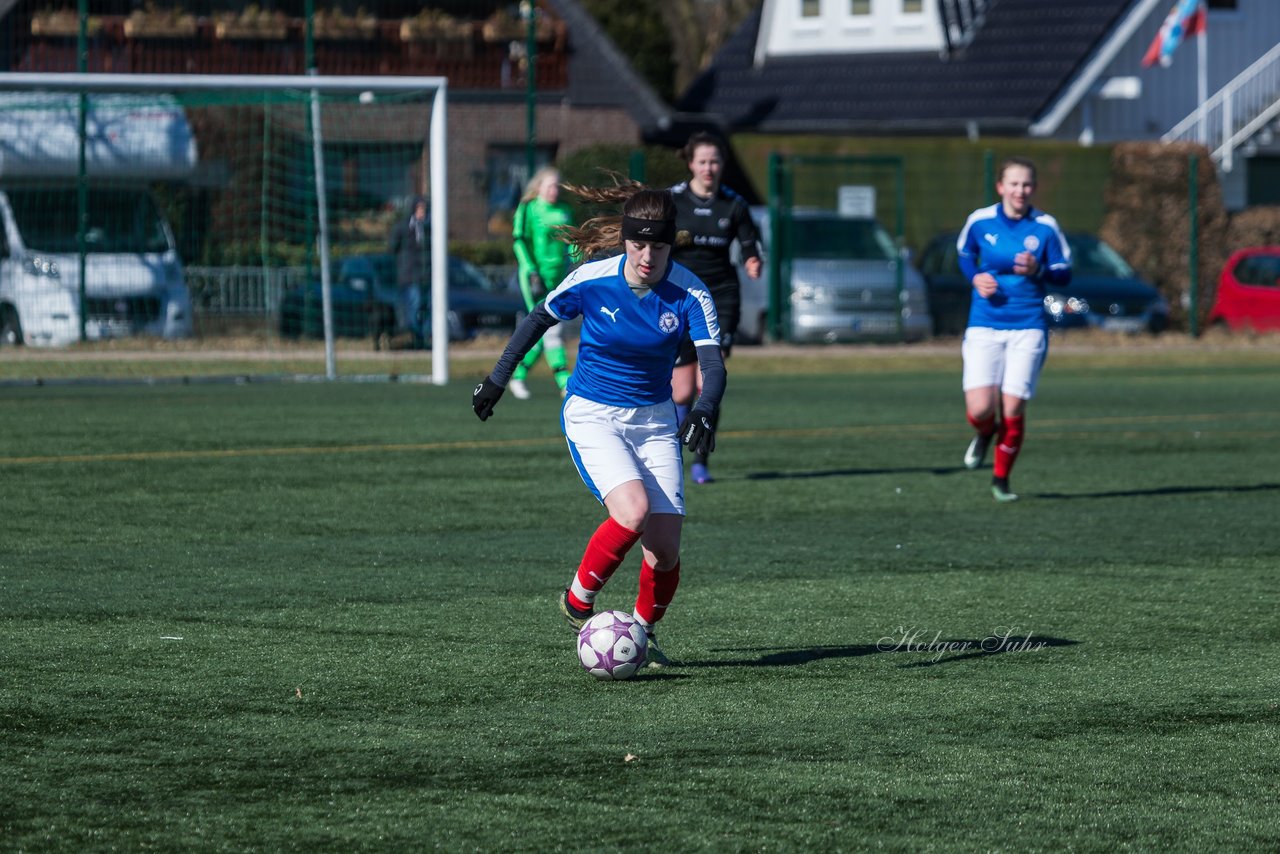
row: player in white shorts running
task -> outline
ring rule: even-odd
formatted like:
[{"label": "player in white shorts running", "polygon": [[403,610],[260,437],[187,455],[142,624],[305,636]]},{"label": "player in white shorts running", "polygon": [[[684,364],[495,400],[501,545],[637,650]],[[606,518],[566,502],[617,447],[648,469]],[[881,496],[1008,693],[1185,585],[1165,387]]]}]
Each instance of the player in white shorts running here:
[{"label": "player in white shorts running", "polygon": [[1009,475],[1024,440],[1026,403],[1032,398],[1048,349],[1047,321],[1043,304],[1047,286],[1063,287],[1071,279],[1070,250],[1054,218],[1031,205],[1036,185],[1036,168],[1031,161],[1014,157],[1002,163],[996,187],[1000,203],[973,211],[959,235],[957,245],[961,270],[974,287],[969,318],[962,346],[964,391],[967,419],[976,432],[963,457],[966,468],[980,468],[992,439],[997,439],[991,492],[997,501],[1008,502],[1019,498],[1009,487]]},{"label": "player in white shorts running", "polygon": [[[622,217],[600,217],[562,232],[585,259],[622,248],[625,254],[585,263],[566,277],[516,330],[493,370],[475,389],[472,406],[482,421],[491,415],[521,357],[556,323],[582,317],[578,354],[562,409],[562,425],[572,458],[585,484],[609,513],[590,539],[579,567],[560,598],[560,610],[576,631],[593,615],[595,598],[635,544],[641,543],[643,558],[634,615],[649,635],[649,665],[670,664],[655,642],[654,629],[673,599],[680,577],[680,545],[684,508],[681,442],[697,454],[714,449],[714,421],[727,382],[714,304],[708,290],[694,274],[669,258],[676,238],[676,208],[670,192],[620,183],[610,188],[569,187],[588,202],[625,202]],[[687,417],[677,425],[670,378],[683,335],[693,339],[703,379],[702,395]]]}]

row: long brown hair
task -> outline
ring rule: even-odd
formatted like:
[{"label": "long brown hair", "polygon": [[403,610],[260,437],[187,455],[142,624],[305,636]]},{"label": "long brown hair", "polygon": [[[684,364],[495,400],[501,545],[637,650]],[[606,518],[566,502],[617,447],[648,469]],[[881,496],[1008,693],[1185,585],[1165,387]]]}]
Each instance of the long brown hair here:
[{"label": "long brown hair", "polygon": [[[621,233],[622,215],[634,218],[674,223],[677,209],[669,190],[651,188],[613,172],[607,172],[613,182],[613,186],[595,187],[567,184],[562,185],[585,202],[596,204],[622,204],[622,214],[592,217],[579,227],[564,226],[559,229],[558,238],[576,248],[577,256],[586,259],[614,253],[624,245]],[[686,231],[677,235],[677,243],[689,237]]]}]

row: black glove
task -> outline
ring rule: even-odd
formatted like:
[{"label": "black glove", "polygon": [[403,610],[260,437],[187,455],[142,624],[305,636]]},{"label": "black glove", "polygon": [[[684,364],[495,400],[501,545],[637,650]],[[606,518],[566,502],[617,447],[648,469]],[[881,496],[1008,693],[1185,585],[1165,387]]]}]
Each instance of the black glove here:
[{"label": "black glove", "polygon": [[694,409],[686,416],[679,429],[679,436],[681,443],[689,448],[696,454],[706,455],[715,450],[715,420],[713,415],[704,411]]},{"label": "black glove", "polygon": [[539,300],[545,295],[546,291],[545,282],[539,273],[535,271],[529,274],[528,280],[531,294],[535,301]]},{"label": "black glove", "polygon": [[486,420],[493,414],[494,407],[506,390],[493,382],[487,375],[483,381],[476,386],[473,394],[472,403],[473,409],[482,422]]}]

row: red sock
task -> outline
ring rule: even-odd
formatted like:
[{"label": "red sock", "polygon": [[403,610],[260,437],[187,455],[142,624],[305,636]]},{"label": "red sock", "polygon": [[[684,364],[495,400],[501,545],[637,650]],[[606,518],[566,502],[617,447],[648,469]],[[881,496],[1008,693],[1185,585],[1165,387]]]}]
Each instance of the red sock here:
[{"label": "red sock", "polygon": [[991,436],[996,430],[996,419],[994,413],[982,419],[975,419],[975,417],[966,412],[966,418],[970,424],[980,436],[987,437]]},{"label": "red sock", "polygon": [[635,606],[635,614],[650,626],[657,623],[665,613],[667,607],[673,599],[680,580],[680,565],[679,561],[670,571],[657,572],[644,560],[641,569],[638,593]]},{"label": "red sock", "polygon": [[630,530],[608,517],[597,529],[589,541],[582,560],[569,589],[568,602],[575,608],[582,610],[590,609],[598,593],[620,565],[629,551],[641,537],[641,532]]},{"label": "red sock", "polygon": [[993,476],[1000,478],[1007,478],[1013,466],[1022,444],[1024,436],[1025,416],[1011,416],[1004,419],[1000,426],[993,467]]}]

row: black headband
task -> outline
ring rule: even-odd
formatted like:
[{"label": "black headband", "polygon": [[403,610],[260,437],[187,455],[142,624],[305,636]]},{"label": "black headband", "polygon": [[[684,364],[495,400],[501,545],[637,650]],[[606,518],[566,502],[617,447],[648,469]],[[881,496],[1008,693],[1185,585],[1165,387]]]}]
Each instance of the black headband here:
[{"label": "black headband", "polygon": [[624,240],[664,243],[670,245],[674,244],[676,233],[676,227],[674,221],[668,221],[641,219],[631,217],[624,215],[622,219],[621,234]]}]

